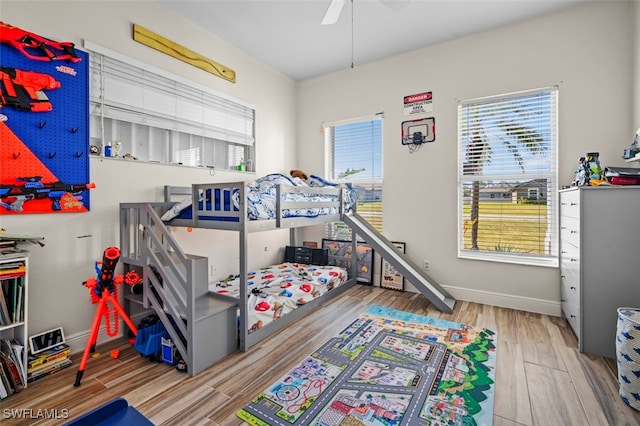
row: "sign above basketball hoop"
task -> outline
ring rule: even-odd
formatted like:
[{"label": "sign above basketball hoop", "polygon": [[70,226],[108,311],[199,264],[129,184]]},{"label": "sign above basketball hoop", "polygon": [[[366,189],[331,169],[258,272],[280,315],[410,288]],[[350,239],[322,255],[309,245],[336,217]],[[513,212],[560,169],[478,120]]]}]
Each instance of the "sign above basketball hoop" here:
[{"label": "sign above basketball hoop", "polygon": [[404,115],[408,115],[431,112],[433,111],[432,96],[432,92],[424,92],[417,94],[409,95],[404,97]]}]

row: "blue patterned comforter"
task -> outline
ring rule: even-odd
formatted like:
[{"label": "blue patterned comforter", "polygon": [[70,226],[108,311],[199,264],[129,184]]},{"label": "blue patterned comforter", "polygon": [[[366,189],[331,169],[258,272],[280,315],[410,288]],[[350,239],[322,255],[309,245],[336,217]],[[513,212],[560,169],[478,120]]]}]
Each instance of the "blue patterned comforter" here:
[{"label": "blue patterned comforter", "polygon": [[[275,173],[261,177],[247,186],[247,204],[248,218],[252,220],[267,219],[276,219],[277,193],[277,185],[290,186],[325,187],[345,187],[345,203],[348,210],[356,201],[360,193],[359,189],[350,183],[338,184],[327,181],[320,177],[311,175],[308,183],[298,178],[292,178],[282,174]],[[339,213],[337,208],[317,208],[283,209],[283,217],[314,217]],[[176,217],[187,219],[192,219],[191,197],[175,205],[162,216],[162,221],[168,221]],[[286,201],[333,201],[338,200],[336,196],[285,192],[282,197]],[[217,195],[214,203],[219,204],[226,204],[233,203],[233,210],[239,210],[239,193],[236,189],[231,196],[222,196],[223,200],[219,200]],[[212,220],[221,220],[216,218],[212,216]]]}]

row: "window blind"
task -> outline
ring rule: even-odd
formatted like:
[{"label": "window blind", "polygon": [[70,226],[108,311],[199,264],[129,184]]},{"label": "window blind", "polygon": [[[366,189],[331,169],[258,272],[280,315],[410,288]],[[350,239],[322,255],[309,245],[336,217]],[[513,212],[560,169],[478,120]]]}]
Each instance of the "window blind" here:
[{"label": "window blind", "polygon": [[90,92],[91,114],[113,119],[191,134],[242,145],[253,145],[255,111],[253,107],[195,84],[189,84],[165,73],[159,73],[148,66],[142,66],[134,61],[126,61],[98,52],[90,50]]},{"label": "window blind", "polygon": [[[383,206],[382,185],[383,178],[382,161],[382,113],[375,116],[325,125],[325,139],[326,175],[329,180],[336,182],[350,182],[361,190],[357,205],[357,212],[377,229],[382,231]],[[328,229],[328,237],[335,239],[343,239],[347,240],[351,238],[348,228],[337,225],[330,225]]]},{"label": "window blind", "polygon": [[557,214],[557,198],[558,88],[547,88],[501,96],[459,102],[458,109],[459,185],[459,256],[501,261],[556,266],[558,261]]}]

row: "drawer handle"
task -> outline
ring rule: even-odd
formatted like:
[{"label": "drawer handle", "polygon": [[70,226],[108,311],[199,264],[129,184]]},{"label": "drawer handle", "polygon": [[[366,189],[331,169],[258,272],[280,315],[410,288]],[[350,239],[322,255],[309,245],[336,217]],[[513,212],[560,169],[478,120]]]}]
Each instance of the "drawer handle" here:
[{"label": "drawer handle", "polygon": [[565,254],[568,252],[563,250],[562,249],[561,254]]},{"label": "drawer handle", "polygon": [[575,262],[578,260],[574,258],[571,258],[570,260],[571,262]]},{"label": "drawer handle", "polygon": [[561,274],[561,278],[563,279],[567,277],[566,276]]},{"label": "drawer handle", "polygon": [[575,234],[578,232],[574,230],[571,230],[570,232],[571,234]]},{"label": "drawer handle", "polygon": [[570,206],[575,206],[579,203],[572,202],[571,201]]},{"label": "drawer handle", "polygon": [[575,319],[577,317],[574,315],[570,315],[571,318]]},{"label": "drawer handle", "polygon": [[570,286],[571,291],[572,290],[576,290],[576,287],[574,286]]}]

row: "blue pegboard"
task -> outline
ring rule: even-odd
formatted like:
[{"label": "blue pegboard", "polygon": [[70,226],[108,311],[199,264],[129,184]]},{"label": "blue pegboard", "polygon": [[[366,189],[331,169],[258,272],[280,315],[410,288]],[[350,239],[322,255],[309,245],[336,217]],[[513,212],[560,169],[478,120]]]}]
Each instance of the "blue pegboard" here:
[{"label": "blue pegboard", "polygon": [[[60,87],[52,90],[43,90],[52,106],[52,110],[47,112],[36,112],[19,110],[9,106],[0,107],[0,113],[7,117],[5,124],[24,144],[29,151],[60,181],[66,184],[85,184],[90,182],[89,159],[89,54],[76,48],[76,53],[81,60],[77,62],[68,62],[63,60],[47,61],[40,61],[28,58],[12,46],[0,43],[0,66],[49,75],[60,83]],[[16,184],[6,180],[23,174],[25,170],[34,170],[41,165],[30,156],[10,152],[7,158],[2,158],[1,185]],[[89,190],[84,190],[80,195],[82,204],[88,210],[90,206]],[[24,30],[37,33],[37,29],[30,28]],[[0,214],[5,213],[4,209],[0,209]],[[27,164],[28,160],[35,164]]]}]

